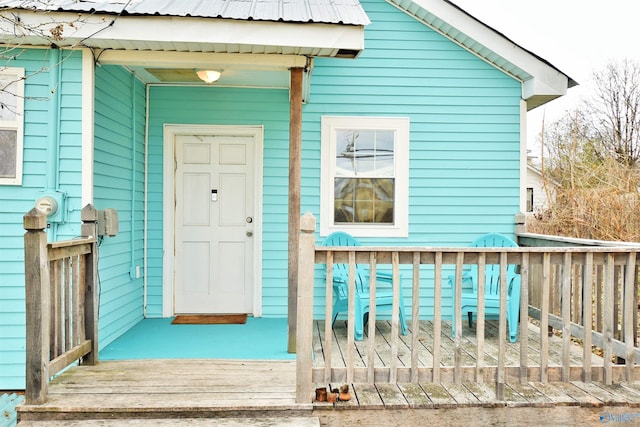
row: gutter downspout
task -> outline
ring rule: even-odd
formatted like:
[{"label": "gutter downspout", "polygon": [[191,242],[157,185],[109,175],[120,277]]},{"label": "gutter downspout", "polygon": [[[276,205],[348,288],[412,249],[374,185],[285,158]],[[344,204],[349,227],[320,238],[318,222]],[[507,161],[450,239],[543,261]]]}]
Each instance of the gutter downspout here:
[{"label": "gutter downspout", "polygon": [[[46,185],[45,189],[48,191],[57,191],[59,188],[59,183],[58,176],[60,168],[60,124],[59,120],[60,114],[61,88],[61,76],[62,70],[60,58],[61,54],[59,47],[54,46],[49,50],[50,54],[48,71],[49,73],[49,86],[51,94],[49,101],[48,120],[48,168],[46,176]],[[57,238],[58,224],[53,221],[50,225],[49,240],[54,242]]]},{"label": "gutter downspout", "polygon": [[131,171],[131,182],[132,182],[130,210],[131,214],[131,227],[130,250],[130,279],[136,279],[140,277],[135,264],[135,217],[136,187],[136,169],[137,165],[136,158],[137,149],[136,126],[136,100],[135,79],[135,75],[131,72],[131,98],[132,102],[131,109],[131,137],[132,147],[131,160],[132,164]]},{"label": "gutter downspout", "polygon": [[150,86],[146,84],[145,103],[145,112],[144,155],[144,216],[143,239],[143,317],[147,319],[148,287],[147,271],[148,261],[148,149],[149,117],[149,92]]}]

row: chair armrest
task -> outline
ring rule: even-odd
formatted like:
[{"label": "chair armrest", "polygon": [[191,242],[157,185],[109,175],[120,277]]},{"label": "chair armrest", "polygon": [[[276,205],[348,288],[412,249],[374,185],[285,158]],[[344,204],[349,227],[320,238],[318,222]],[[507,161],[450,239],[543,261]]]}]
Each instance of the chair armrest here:
[{"label": "chair armrest", "polygon": [[[473,276],[469,275],[463,274],[462,278],[462,282],[463,284],[468,283],[472,284],[473,282]],[[450,287],[452,287],[455,282],[455,275],[451,275],[447,277],[447,282]]]},{"label": "chair armrest", "polygon": [[[392,273],[376,271],[376,285],[380,284],[392,286],[393,280],[393,275]],[[370,274],[367,274],[367,283],[370,283],[371,278]],[[402,275],[400,274],[399,277],[399,281],[401,285],[402,282]]]},{"label": "chair armrest", "polygon": [[346,283],[344,284],[348,283],[348,275],[343,273],[337,272],[334,271],[333,276],[333,280],[335,284],[335,282]]},{"label": "chair armrest", "polygon": [[520,292],[521,282],[521,278],[519,274],[511,274],[513,275],[508,275],[508,282],[509,284],[507,289],[508,293],[509,296],[513,295],[516,291],[519,298]]}]

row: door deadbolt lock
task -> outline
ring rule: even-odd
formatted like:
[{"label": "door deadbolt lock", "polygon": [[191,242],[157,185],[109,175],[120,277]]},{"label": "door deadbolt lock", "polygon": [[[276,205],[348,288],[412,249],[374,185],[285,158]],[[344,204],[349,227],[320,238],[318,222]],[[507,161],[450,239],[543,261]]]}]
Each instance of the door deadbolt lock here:
[{"label": "door deadbolt lock", "polygon": [[247,217],[246,220],[247,223],[251,223],[253,222],[253,218],[251,217]]}]

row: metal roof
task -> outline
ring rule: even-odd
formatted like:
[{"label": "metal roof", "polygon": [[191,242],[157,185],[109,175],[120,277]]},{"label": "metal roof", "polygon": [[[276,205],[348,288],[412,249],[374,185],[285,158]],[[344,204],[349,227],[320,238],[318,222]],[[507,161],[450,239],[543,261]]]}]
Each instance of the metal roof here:
[{"label": "metal roof", "polygon": [[100,13],[120,15],[142,15],[214,18],[241,20],[269,21],[298,23],[321,23],[351,25],[366,25],[371,22],[358,0],[112,0],[108,1],[100,0],[0,0],[0,8],[23,9],[47,11],[93,13]]}]

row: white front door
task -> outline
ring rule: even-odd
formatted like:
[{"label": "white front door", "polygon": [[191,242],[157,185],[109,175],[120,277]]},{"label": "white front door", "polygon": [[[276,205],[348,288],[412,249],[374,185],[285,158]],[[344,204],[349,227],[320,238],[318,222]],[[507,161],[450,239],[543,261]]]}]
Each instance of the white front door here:
[{"label": "white front door", "polygon": [[175,207],[174,310],[175,314],[216,313],[252,313],[253,305],[254,274],[253,270],[254,238],[254,152],[255,136],[238,134],[189,134],[175,134]]}]

